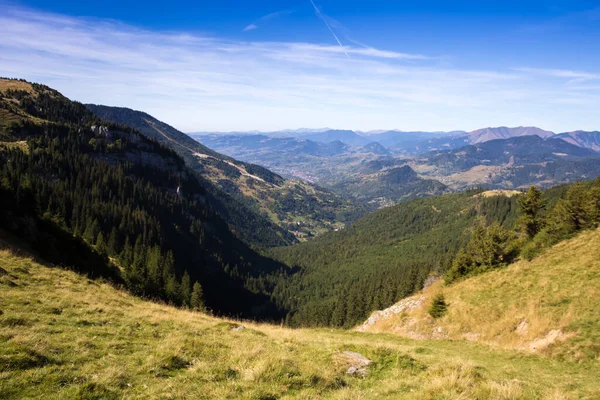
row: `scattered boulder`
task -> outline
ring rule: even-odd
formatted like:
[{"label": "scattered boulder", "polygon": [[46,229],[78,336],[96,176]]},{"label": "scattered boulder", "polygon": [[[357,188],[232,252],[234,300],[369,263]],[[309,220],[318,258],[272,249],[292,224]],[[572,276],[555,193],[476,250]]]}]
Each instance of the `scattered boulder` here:
[{"label": "scattered boulder", "polygon": [[245,329],[247,329],[242,325],[237,325],[239,326],[232,327],[230,330],[230,331],[235,332],[241,331]]},{"label": "scattered boulder", "polygon": [[352,375],[365,376],[369,374],[367,369],[368,365],[372,363],[372,361],[361,354],[356,352],[348,351],[344,351],[342,354],[348,364],[350,365],[346,373]]}]

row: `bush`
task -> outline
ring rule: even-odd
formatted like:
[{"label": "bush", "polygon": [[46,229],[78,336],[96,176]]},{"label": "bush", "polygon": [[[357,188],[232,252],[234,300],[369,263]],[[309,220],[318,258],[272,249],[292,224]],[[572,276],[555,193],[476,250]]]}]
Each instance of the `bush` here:
[{"label": "bush", "polygon": [[448,304],[446,303],[444,295],[440,293],[435,296],[429,309],[428,312],[433,318],[437,319],[442,317],[447,313]]},{"label": "bush", "polygon": [[546,228],[541,231],[530,241],[528,241],[522,245],[522,248],[520,252],[521,257],[529,261],[530,261],[536,257],[546,248],[550,247],[560,241],[560,237],[558,237],[552,232],[551,232]]}]

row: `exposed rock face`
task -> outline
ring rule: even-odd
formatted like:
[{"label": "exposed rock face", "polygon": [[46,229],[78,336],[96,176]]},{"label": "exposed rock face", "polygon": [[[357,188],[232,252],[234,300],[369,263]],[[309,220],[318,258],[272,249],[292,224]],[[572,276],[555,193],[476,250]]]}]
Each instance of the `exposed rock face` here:
[{"label": "exposed rock face", "polygon": [[357,375],[364,376],[368,375],[367,367],[372,361],[361,354],[356,352],[349,351],[345,351],[341,354],[345,359],[346,362],[350,365],[347,371],[347,374],[352,375]]},{"label": "exposed rock face", "polygon": [[361,331],[365,331],[369,327],[373,325],[378,321],[387,319],[394,315],[399,314],[405,311],[410,310],[416,309],[422,307],[424,299],[423,295],[418,297],[412,297],[404,299],[392,306],[386,309],[374,312],[364,324],[355,330]]},{"label": "exposed rock face", "polygon": [[92,125],[90,129],[95,135],[99,135],[107,137],[109,136],[109,132],[108,127],[102,126]]}]

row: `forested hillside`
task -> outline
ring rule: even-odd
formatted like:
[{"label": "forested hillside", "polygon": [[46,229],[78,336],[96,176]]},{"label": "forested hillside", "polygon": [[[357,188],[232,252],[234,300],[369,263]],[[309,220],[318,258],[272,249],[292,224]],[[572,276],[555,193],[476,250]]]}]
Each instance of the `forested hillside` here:
[{"label": "forested hillside", "polygon": [[[125,108],[91,105],[86,105],[92,112],[104,119],[135,128],[144,134],[175,150],[185,161],[188,166],[198,172],[216,199],[224,199],[222,212],[226,220],[243,221],[234,228],[241,229],[244,237],[251,237],[253,243],[262,247],[269,247],[292,243],[297,239],[302,239],[339,228],[355,220],[365,212],[364,208],[351,201],[305,181],[285,179],[261,166],[239,161],[216,152],[197,142],[185,134],[145,113]],[[273,232],[279,230],[279,242],[271,238],[267,242],[247,227],[255,224],[259,226],[268,223],[272,225],[269,229]]]},{"label": "forested hillside", "polygon": [[482,185],[489,188],[505,189],[526,188],[531,185],[546,187],[566,183],[571,183],[581,180],[592,179],[600,175],[600,154],[590,148],[581,147],[555,137],[544,139],[537,136],[523,136],[514,138],[493,140],[466,146],[453,150],[439,150],[423,154],[410,163],[414,169],[425,177],[438,180],[454,190],[462,190],[478,185]]},{"label": "forested hillside", "polygon": [[303,244],[286,248],[273,249],[272,253],[276,258],[291,266],[299,267],[301,272],[285,280],[280,280],[274,291],[274,298],[290,311],[288,322],[293,325],[320,325],[351,326],[363,319],[373,310],[389,305],[421,288],[425,279],[432,273],[440,273],[450,267],[455,253],[468,242],[471,227],[480,217],[489,223],[496,221],[507,227],[514,225],[516,218],[516,198],[503,196],[481,196],[477,190],[468,192],[414,200],[375,212],[358,221],[345,231],[328,234]]},{"label": "forested hillside", "polygon": [[[270,253],[277,261],[259,255],[231,233],[212,189],[172,150],[130,128],[101,120],[82,105],[68,100],[49,87],[12,80],[2,80],[1,114],[0,177],[2,227],[25,240],[50,261],[79,269],[93,276],[102,276],[127,286],[133,293],[186,306],[207,306],[219,313],[257,318],[285,318],[290,326],[309,325],[353,326],[369,314],[419,290],[430,274],[444,274],[450,282],[509,263],[515,256],[534,257],[549,243],[569,236],[564,233],[588,224],[595,206],[591,183],[557,187],[543,193],[543,214],[571,217],[574,229],[564,221],[547,225],[555,227],[552,236],[531,220],[526,231],[520,230],[527,214],[516,215],[523,195],[518,192],[485,192],[478,190],[414,200],[370,214],[346,229],[329,233],[303,244],[274,249]],[[289,193],[279,206],[291,212],[319,207]],[[409,169],[389,177],[390,186],[414,175]],[[479,255],[491,253],[490,260],[504,260],[492,265]]]},{"label": "forested hillside", "polygon": [[270,304],[269,295],[276,275],[287,272],[287,268],[257,254],[231,233],[227,225],[214,211],[215,206],[202,183],[175,152],[129,128],[102,121],[80,104],[69,100],[46,86],[11,80],[0,80],[1,139],[0,152],[0,226],[29,243],[49,261],[79,270],[93,276],[104,276],[118,283],[124,283],[132,292],[142,296],[161,299],[179,305],[192,306],[192,290],[198,300],[218,313],[260,318],[277,318],[280,312]]},{"label": "forested hillside", "polygon": [[388,307],[400,299],[421,289],[425,280],[431,276],[443,276],[448,284],[504,267],[518,259],[533,259],[551,246],[583,230],[597,227],[600,223],[600,178],[596,180],[554,187],[543,192],[534,187],[521,194],[516,191],[470,191],[411,201],[376,212],[360,220],[348,230],[330,234],[301,245],[272,250],[275,257],[291,266],[299,267],[299,272],[287,280],[280,280],[275,288],[274,298],[290,312],[286,318],[291,325],[329,325],[349,327],[364,319],[371,311]]}]

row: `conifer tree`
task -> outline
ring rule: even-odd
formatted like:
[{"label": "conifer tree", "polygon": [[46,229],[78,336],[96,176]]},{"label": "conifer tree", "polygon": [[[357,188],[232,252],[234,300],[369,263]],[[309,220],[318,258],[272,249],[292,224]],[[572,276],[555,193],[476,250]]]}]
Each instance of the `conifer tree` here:
[{"label": "conifer tree", "polygon": [[106,246],[103,234],[101,233],[103,232],[99,232],[96,242],[96,248],[99,252],[103,254],[106,253]]},{"label": "conifer tree", "polygon": [[165,294],[168,301],[173,304],[179,304],[180,300],[179,285],[175,276],[176,275],[169,275],[165,283]]},{"label": "conifer tree", "polygon": [[518,199],[519,213],[520,211],[519,223],[521,226],[523,231],[529,238],[533,238],[541,229],[543,224],[542,218],[540,214],[545,207],[546,203],[542,196],[542,191],[538,189],[533,185],[532,185],[525,194],[524,194]]},{"label": "conifer tree", "polygon": [[119,244],[117,235],[117,231],[115,227],[113,227],[109,236],[107,244],[107,252],[112,255],[116,255],[120,253],[121,249]]},{"label": "conifer tree", "polygon": [[145,262],[146,250],[143,244],[142,236],[138,234],[133,251],[133,265],[138,269],[145,269]]},{"label": "conifer tree", "polygon": [[434,298],[428,312],[433,318],[437,319],[442,317],[446,314],[448,306],[442,293],[438,293]]},{"label": "conifer tree", "polygon": [[125,268],[126,269],[130,267],[133,263],[133,249],[131,245],[129,237],[126,237],[125,243],[121,255],[120,260],[121,258],[121,262]]},{"label": "conifer tree", "polygon": [[190,305],[193,310],[201,311],[205,311],[205,307],[203,295],[203,290],[200,284],[196,281],[193,286],[193,288],[190,301]]},{"label": "conifer tree", "polygon": [[192,289],[190,277],[186,269],[182,278],[180,287],[179,289],[181,302],[183,306],[188,307],[190,306],[190,298]]},{"label": "conifer tree", "polygon": [[146,287],[148,292],[159,293],[162,286],[163,279],[162,262],[162,257],[159,246],[154,246],[147,250],[146,261],[146,270],[147,274]]},{"label": "conifer tree", "polygon": [[95,244],[97,235],[99,231],[98,223],[97,220],[92,220],[88,219],[88,221],[86,225],[86,228],[83,234],[83,239],[87,241],[88,243]]}]

